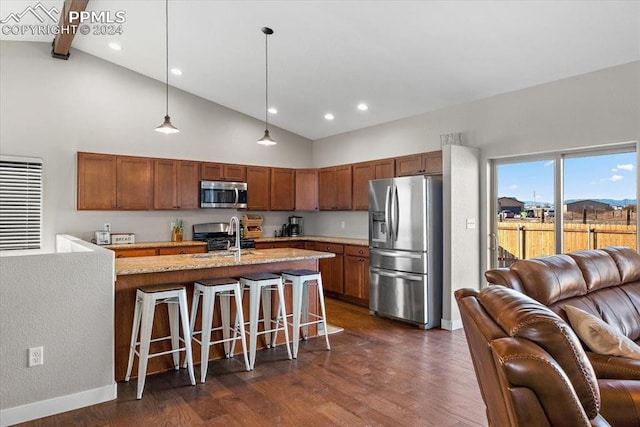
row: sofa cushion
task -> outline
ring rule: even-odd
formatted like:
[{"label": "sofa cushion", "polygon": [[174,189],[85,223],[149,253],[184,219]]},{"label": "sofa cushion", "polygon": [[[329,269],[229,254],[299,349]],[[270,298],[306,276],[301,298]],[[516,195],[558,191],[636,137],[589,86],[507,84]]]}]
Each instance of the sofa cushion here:
[{"label": "sofa cushion", "polygon": [[560,300],[587,294],[587,286],[581,270],[574,259],[567,255],[563,254],[517,261],[510,268],[518,274],[525,293],[545,305],[550,305]]},{"label": "sofa cushion", "polygon": [[601,288],[617,286],[621,283],[620,272],[613,258],[606,252],[602,250],[587,250],[583,251],[579,251],[567,254],[574,259],[581,270],[586,283],[588,292],[591,292]]},{"label": "sofa cushion", "polygon": [[640,253],[628,247],[615,246],[603,248],[603,251],[607,252],[613,259],[620,271],[622,283],[628,283],[638,281],[640,281]]},{"label": "sofa cushion", "polygon": [[593,351],[600,354],[619,356],[640,360],[640,347],[620,332],[613,327],[597,317],[591,314],[572,306],[566,305],[565,310],[572,327],[583,342]]}]

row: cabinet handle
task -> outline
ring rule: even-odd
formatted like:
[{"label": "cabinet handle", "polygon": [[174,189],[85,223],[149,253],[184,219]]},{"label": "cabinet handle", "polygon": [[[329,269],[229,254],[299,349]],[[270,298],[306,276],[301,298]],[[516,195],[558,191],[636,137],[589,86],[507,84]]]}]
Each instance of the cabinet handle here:
[{"label": "cabinet handle", "polygon": [[359,250],[359,254],[362,255],[364,253],[363,250]]},{"label": "cabinet handle", "polygon": [[186,250],[182,250],[181,249],[180,254],[186,254]]},{"label": "cabinet handle", "polygon": [[122,258],[125,256],[122,254],[120,254],[115,257],[117,258]]}]

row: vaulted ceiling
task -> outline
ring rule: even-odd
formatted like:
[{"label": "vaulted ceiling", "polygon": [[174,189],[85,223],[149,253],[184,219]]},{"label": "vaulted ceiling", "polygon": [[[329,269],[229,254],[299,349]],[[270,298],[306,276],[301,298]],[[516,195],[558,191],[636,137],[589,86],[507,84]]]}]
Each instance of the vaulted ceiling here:
[{"label": "vaulted ceiling", "polygon": [[[269,98],[279,113],[268,116],[271,123],[312,140],[469,101],[622,64],[640,60],[640,2],[634,1],[233,1],[171,0],[169,4],[169,65],[181,69],[182,75],[168,75],[171,85],[261,120],[264,116],[265,40],[261,28],[268,25],[276,31],[269,39]],[[156,0],[90,0],[86,10],[114,19],[118,10],[126,20],[112,27],[89,22],[91,34],[75,36],[72,47],[164,82],[165,78],[165,2]],[[38,0],[0,1],[0,19],[37,4]],[[35,40],[51,43],[52,37],[29,34],[11,35],[2,33],[1,40]],[[39,1],[45,8],[62,10],[63,0]],[[121,34],[93,34],[102,30],[121,30]],[[362,101],[370,107],[365,112],[355,108]],[[118,52],[108,46],[113,41],[122,47]],[[333,113],[334,121],[325,120],[325,113]]]}]

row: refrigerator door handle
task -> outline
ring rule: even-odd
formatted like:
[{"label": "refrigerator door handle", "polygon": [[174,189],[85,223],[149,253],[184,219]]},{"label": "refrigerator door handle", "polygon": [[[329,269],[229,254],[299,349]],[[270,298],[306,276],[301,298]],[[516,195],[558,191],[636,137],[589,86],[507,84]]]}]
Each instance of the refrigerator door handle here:
[{"label": "refrigerator door handle", "polygon": [[400,272],[396,272],[374,268],[370,268],[370,272],[382,276],[394,278],[401,278],[410,280],[415,281],[419,281],[423,280],[423,276],[409,273]]},{"label": "refrigerator door handle", "polygon": [[421,253],[403,252],[402,255],[399,255],[399,252],[393,251],[389,251],[381,250],[376,248],[376,249],[371,250],[375,253],[373,254],[378,254],[384,256],[388,256],[396,258],[406,258],[421,259],[423,255]]},{"label": "refrigerator door handle", "polygon": [[390,201],[391,195],[391,186],[387,186],[385,198],[385,211],[387,226],[388,233],[387,234],[387,240],[393,239],[393,228],[394,230],[393,220],[391,216],[391,199]]},{"label": "refrigerator door handle", "polygon": [[393,228],[393,232],[392,237],[395,242],[398,238],[399,222],[399,210],[398,191],[396,186],[393,187],[392,204],[392,208],[391,206],[393,217],[392,216]]}]

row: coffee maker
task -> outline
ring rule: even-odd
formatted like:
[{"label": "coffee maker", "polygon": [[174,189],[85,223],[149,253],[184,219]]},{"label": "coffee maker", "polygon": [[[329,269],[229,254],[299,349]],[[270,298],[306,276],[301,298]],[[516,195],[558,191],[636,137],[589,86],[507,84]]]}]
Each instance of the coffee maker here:
[{"label": "coffee maker", "polygon": [[289,236],[302,236],[303,234],[303,217],[297,216],[289,216],[289,222],[288,226]]}]

